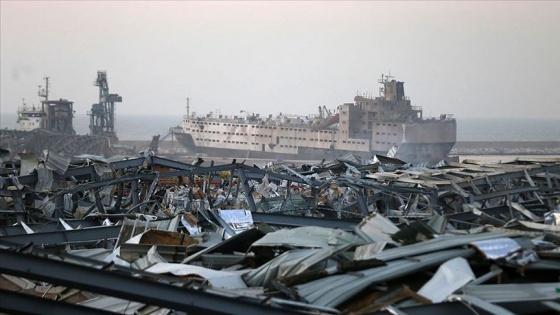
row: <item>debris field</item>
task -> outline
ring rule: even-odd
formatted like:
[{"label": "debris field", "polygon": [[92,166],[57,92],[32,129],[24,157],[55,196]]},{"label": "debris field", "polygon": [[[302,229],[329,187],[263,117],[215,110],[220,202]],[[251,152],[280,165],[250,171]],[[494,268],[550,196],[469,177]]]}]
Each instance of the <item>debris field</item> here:
[{"label": "debris field", "polygon": [[69,158],[47,151],[40,158],[33,154],[21,154],[19,161],[0,157],[0,312],[10,314],[327,314],[496,314],[546,314],[560,312],[560,159],[519,159],[498,163],[486,163],[469,160],[415,166],[390,157],[376,156],[366,162],[349,153],[333,161],[298,165],[276,162],[248,164],[234,160],[229,164],[204,166],[200,157],[188,164],[148,154],[133,158],[107,159],[89,154]]}]

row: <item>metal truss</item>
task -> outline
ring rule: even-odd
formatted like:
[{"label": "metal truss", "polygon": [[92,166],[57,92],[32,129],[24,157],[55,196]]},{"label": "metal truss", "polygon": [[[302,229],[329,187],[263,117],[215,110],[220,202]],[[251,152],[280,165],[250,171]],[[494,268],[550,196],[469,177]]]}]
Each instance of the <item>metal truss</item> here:
[{"label": "metal truss", "polygon": [[242,315],[251,314],[303,314],[294,310],[281,309],[240,298],[236,299],[212,294],[201,291],[148,280],[134,277],[135,271],[131,269],[129,274],[124,274],[121,267],[117,273],[45,258],[16,252],[0,248],[0,272],[6,274],[47,282],[68,287],[123,299],[135,301],[148,305],[158,306],[185,312],[189,314],[238,314]]},{"label": "metal truss", "polygon": [[44,246],[46,247],[74,243],[80,243],[95,242],[105,240],[116,239],[120,232],[122,226],[106,226],[102,227],[95,227],[75,230],[57,231],[41,233],[25,234],[6,236],[1,237],[1,241],[18,244],[25,244],[32,243],[36,246]]}]

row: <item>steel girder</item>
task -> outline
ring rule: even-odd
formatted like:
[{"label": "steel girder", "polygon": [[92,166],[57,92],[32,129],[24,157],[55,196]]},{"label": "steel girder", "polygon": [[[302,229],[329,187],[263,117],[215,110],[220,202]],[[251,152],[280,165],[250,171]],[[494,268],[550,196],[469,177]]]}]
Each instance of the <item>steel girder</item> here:
[{"label": "steel girder", "polygon": [[302,314],[302,313],[289,310],[276,308],[242,299],[237,299],[216,295],[193,289],[156,282],[134,277],[134,270],[130,269],[130,274],[117,273],[40,257],[16,252],[0,248],[0,273],[23,277],[78,289],[142,303],[186,312],[190,314],[238,314],[242,315],[253,314]]},{"label": "steel girder", "polygon": [[274,225],[294,227],[311,226],[318,226],[328,228],[337,228],[348,231],[352,231],[356,225],[360,223],[362,219],[329,219],[313,217],[299,216],[255,212],[251,214],[254,222],[264,222],[270,225]]},{"label": "steel girder", "polygon": [[103,227],[94,227],[85,229],[62,231],[57,231],[41,233],[25,234],[0,237],[0,240],[12,243],[21,244],[33,243],[36,246],[52,246],[73,243],[80,243],[97,241],[109,239],[116,239],[120,232],[122,226],[105,226]]},{"label": "steel girder", "polygon": [[[64,227],[58,220],[43,224],[26,224],[37,233],[41,233],[57,231],[65,231]],[[8,236],[26,234],[25,228],[21,225],[14,225],[12,226],[4,226],[0,227],[0,237],[4,236]],[[100,223],[96,220],[64,220],[65,223],[69,224],[72,228],[76,228],[80,227],[82,228],[99,227]]]},{"label": "steel girder", "polygon": [[[470,187],[472,183],[477,186],[482,185],[488,185],[490,181],[490,183],[494,183],[500,180],[507,180],[519,178],[525,178],[526,174],[532,176],[543,173],[545,174],[554,173],[560,173],[560,164],[556,165],[545,165],[538,167],[516,171],[509,172],[496,174],[489,174],[488,176],[476,178],[469,181],[465,180],[456,184],[462,188]],[[440,190],[452,189],[444,185],[439,187]]]},{"label": "steel girder", "polygon": [[34,314],[38,315],[47,314],[71,314],[94,315],[116,314],[116,313],[74,304],[47,299],[24,293],[19,293],[0,289],[0,312],[11,314]]}]

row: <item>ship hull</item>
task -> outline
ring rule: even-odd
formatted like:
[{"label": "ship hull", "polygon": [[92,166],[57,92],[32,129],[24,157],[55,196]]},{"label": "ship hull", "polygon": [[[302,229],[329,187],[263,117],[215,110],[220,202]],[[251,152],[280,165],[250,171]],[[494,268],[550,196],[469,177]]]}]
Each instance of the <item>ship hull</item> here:
[{"label": "ship hull", "polygon": [[[353,150],[325,149],[321,148],[300,146],[297,153],[293,154],[278,152],[266,152],[253,150],[235,149],[228,148],[197,145],[192,135],[184,132],[180,129],[173,130],[174,136],[178,143],[184,147],[188,153],[194,156],[221,157],[244,159],[291,160],[302,161],[310,161],[333,160],[342,156],[348,153],[352,153],[364,159],[371,159],[375,154],[387,155],[388,151],[384,150]],[[438,162],[449,153],[456,142],[435,142],[427,143],[402,143],[396,156],[398,158],[411,163],[430,162]]]},{"label": "ship hull", "polygon": [[412,106],[410,100],[405,96],[403,83],[383,76],[379,83],[385,85],[380,96],[372,98],[363,96],[356,96],[353,103],[346,103],[339,105],[335,113],[325,108],[319,108],[319,115],[300,115],[280,114],[276,116],[262,117],[258,114],[248,113],[246,118],[237,116],[230,117],[212,113],[202,116],[187,113],[183,120],[183,125],[174,129],[177,140],[192,154],[204,154],[218,157],[307,160],[334,159],[348,153],[353,153],[366,160],[377,154],[387,155],[413,164],[438,162],[446,158],[456,141],[456,122],[452,115],[443,114],[436,118],[424,118],[422,107]]},{"label": "ship hull", "polygon": [[187,151],[190,154],[198,156],[218,157],[237,158],[246,159],[250,158],[255,159],[280,160],[292,160],[311,161],[332,160],[350,152],[355,154],[363,158],[370,158],[375,154],[385,154],[388,152],[378,151],[354,151],[331,149],[326,149],[306,147],[298,147],[298,153],[294,154],[277,152],[267,152],[251,150],[235,149],[215,147],[203,146],[196,145],[191,135],[180,131],[174,131],[173,133],[178,143],[182,145]]}]

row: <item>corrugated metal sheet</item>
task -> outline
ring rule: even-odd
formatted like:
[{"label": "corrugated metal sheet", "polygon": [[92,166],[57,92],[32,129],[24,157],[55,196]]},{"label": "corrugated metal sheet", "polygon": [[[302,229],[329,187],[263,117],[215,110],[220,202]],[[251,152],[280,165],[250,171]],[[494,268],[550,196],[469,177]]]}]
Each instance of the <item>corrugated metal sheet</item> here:
[{"label": "corrugated metal sheet", "polygon": [[484,240],[472,242],[471,244],[484,254],[486,258],[494,260],[506,257],[510,254],[521,249],[521,246],[515,241],[509,238],[498,238],[494,239]]},{"label": "corrugated metal sheet", "polygon": [[47,167],[48,168],[59,174],[64,174],[67,170],[71,160],[70,158],[66,158],[51,151],[45,150],[44,153],[44,162]]},{"label": "corrugated metal sheet", "polygon": [[527,301],[553,300],[560,299],[560,294],[558,291],[560,287],[560,282],[555,282],[551,283],[535,283],[513,284],[492,284],[471,286],[467,286],[462,289],[465,294],[478,297],[492,303],[504,302]]},{"label": "corrugated metal sheet", "polygon": [[496,315],[512,315],[516,314],[511,312],[506,309],[474,296],[464,295],[452,295],[449,300],[456,301],[464,301],[470,304],[477,306],[477,307]]},{"label": "corrugated metal sheet", "polygon": [[429,299],[434,303],[438,303],[443,301],[451,294],[462,287],[469,282],[475,279],[475,276],[468,263],[467,260],[461,257],[458,257],[447,261],[439,267],[436,273],[417,293]]},{"label": "corrugated metal sheet", "polygon": [[371,243],[359,246],[357,246],[354,252],[354,256],[353,259],[356,260],[362,260],[367,259],[363,257],[370,257],[376,254],[381,252],[385,247],[388,244],[385,242],[377,242],[375,243]]},{"label": "corrugated metal sheet", "polygon": [[43,164],[39,164],[36,169],[37,169],[37,175],[38,177],[37,182],[35,186],[35,190],[38,191],[42,192],[43,191],[50,190],[52,186],[53,180],[53,171],[49,169]]},{"label": "corrugated metal sheet", "polygon": [[369,259],[374,258],[387,261],[404,257],[414,255],[436,251],[449,248],[465,245],[475,241],[511,236],[515,236],[515,234],[500,232],[488,232],[469,235],[443,235],[437,238],[417,243],[396,248],[392,248],[370,256],[364,257],[361,259]]},{"label": "corrugated metal sheet", "polygon": [[236,234],[242,231],[247,230],[253,227],[253,219],[250,210],[230,209],[232,210],[227,210],[217,210],[218,215],[231,227]]},{"label": "corrugated metal sheet", "polygon": [[251,247],[262,246],[280,246],[285,245],[300,248],[326,248],[330,246],[335,246],[349,244],[353,244],[358,245],[363,243],[363,240],[357,236],[342,230],[311,226],[307,227],[300,227],[292,229],[283,229],[267,234],[259,240],[253,243]]},{"label": "corrugated metal sheet", "polygon": [[396,233],[400,230],[394,223],[385,217],[381,215],[377,214],[373,214],[368,217],[363,219],[358,225],[355,229],[355,233],[362,237],[368,242],[384,242],[396,244],[390,236]]},{"label": "corrugated metal sheet", "polygon": [[318,263],[327,259],[335,254],[348,248],[350,246],[344,245],[343,246],[323,248],[319,249],[301,249],[288,251],[256,269],[253,270],[244,276],[246,283],[250,286],[269,286],[271,281],[280,277],[285,277],[299,274],[307,270]]},{"label": "corrugated metal sheet", "polygon": [[[120,314],[128,314],[132,315],[137,314],[143,314],[142,309],[147,306],[141,303],[107,296],[99,296],[76,304],[80,305],[102,310],[114,312]],[[154,312],[150,312],[151,315],[160,314],[165,314],[169,313],[169,309],[159,308]]]},{"label": "corrugated metal sheet", "polygon": [[160,274],[167,273],[182,277],[190,275],[198,276],[206,279],[213,287],[230,289],[241,288],[246,288],[246,285],[239,274],[231,272],[219,271],[197,266],[172,263],[158,263],[145,270],[148,272]]},{"label": "corrugated metal sheet", "polygon": [[20,157],[21,161],[21,165],[20,169],[19,176],[27,175],[31,173],[37,166],[39,162],[39,161],[37,157],[34,153],[17,153]]},{"label": "corrugated metal sheet", "polygon": [[379,282],[388,280],[403,276],[441,263],[452,258],[459,257],[468,257],[474,253],[475,249],[459,249],[457,250],[449,250],[411,257],[408,259],[399,260],[390,262],[385,266],[369,269],[359,272],[331,276],[299,285],[294,287],[299,297],[308,303],[331,307],[335,307],[358,293],[368,286]]}]

